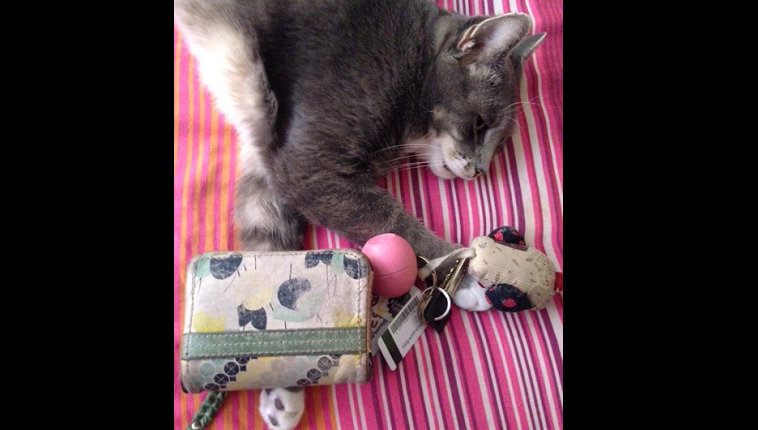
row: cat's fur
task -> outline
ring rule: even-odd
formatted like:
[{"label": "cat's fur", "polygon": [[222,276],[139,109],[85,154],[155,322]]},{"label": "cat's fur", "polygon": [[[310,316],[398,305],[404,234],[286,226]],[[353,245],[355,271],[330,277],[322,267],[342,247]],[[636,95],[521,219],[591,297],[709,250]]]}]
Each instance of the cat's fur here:
[{"label": "cat's fur", "polygon": [[392,232],[406,238],[418,253],[433,259],[453,250],[453,246],[437,237],[375,183],[377,175],[388,171],[403,155],[415,154],[440,177],[470,179],[488,170],[491,157],[513,130],[522,62],[542,40],[545,34],[527,37],[532,21],[524,14],[509,14],[493,19],[463,16],[448,12],[427,0],[270,0],[176,0],[174,18],[198,61],[201,77],[216,99],[218,108],[236,128],[241,144],[235,211],[240,240],[248,250],[301,249],[304,221],[327,227],[360,245],[376,234]]},{"label": "cat's fur", "polygon": [[453,251],[456,246],[437,237],[376,184],[376,178],[398,164],[403,157],[414,155],[440,177],[470,179],[488,171],[491,159],[514,129],[520,75],[524,59],[540,44],[546,34],[530,36],[531,18],[520,13],[494,17],[470,17],[451,13],[426,0],[175,0],[175,19],[199,65],[202,80],[215,97],[218,108],[235,127],[241,146],[235,212],[239,237],[247,250],[272,250],[301,249],[304,222],[325,226],[358,244],[380,233],[395,233],[407,239],[417,253],[432,259]]}]

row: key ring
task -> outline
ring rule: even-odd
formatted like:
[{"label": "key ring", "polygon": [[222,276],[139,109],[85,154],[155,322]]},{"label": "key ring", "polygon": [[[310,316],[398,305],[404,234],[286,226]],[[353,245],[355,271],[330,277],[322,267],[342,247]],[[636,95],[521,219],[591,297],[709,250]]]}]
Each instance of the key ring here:
[{"label": "key ring", "polygon": [[[451,309],[452,301],[448,293],[442,288],[437,285],[438,280],[436,270],[432,269],[431,271],[432,279],[432,285],[426,288],[422,291],[421,302],[418,309],[419,315],[422,322],[426,323],[426,321],[423,317],[423,314],[429,302],[429,300],[435,289],[440,291],[445,297],[447,301],[446,311],[441,315],[434,318],[434,321],[439,321],[446,317],[449,313]],[[430,264],[429,260],[420,255],[417,255],[417,263],[419,259],[424,262],[426,267]]]},{"label": "key ring", "polygon": [[[422,316],[428,304],[428,299],[433,293],[435,289],[440,291],[445,297],[447,301],[446,311],[441,315],[434,318],[434,321],[438,321],[446,317],[450,313],[452,301],[449,295],[444,289],[434,285],[429,287],[428,287],[422,291],[421,303],[419,307],[419,315]],[[427,321],[423,318],[419,318],[424,322]]]},{"label": "key ring", "polygon": [[439,287],[436,287],[445,297],[447,301],[447,304],[445,312],[441,315],[437,317],[434,318],[434,321],[438,321],[446,317],[449,313],[451,309],[451,304],[452,302],[450,297],[448,293],[443,289]]},{"label": "key ring", "polygon": [[[426,258],[418,254],[416,254],[417,262],[417,267],[419,270],[429,265],[430,261]],[[432,287],[436,287],[438,280],[436,270],[432,269],[431,271],[432,279]],[[423,266],[419,265],[419,260],[421,260],[424,264]],[[426,279],[420,279],[423,283]]]}]

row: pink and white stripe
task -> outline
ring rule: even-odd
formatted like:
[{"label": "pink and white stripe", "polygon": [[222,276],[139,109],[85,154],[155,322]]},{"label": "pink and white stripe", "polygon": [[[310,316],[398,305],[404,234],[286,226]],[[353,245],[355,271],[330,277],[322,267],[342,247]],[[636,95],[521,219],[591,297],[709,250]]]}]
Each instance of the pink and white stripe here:
[{"label": "pink and white stripe", "polygon": [[[397,370],[393,372],[377,357],[374,380],[368,384],[310,387],[300,429],[393,429],[563,429],[563,298],[557,294],[548,308],[541,311],[509,314],[492,311],[476,313],[456,310],[442,335],[428,329]],[[441,181],[427,170],[411,167],[388,173],[382,182],[390,194],[441,237],[463,244],[504,224],[518,228],[526,237],[527,243],[543,251],[563,272],[563,1],[556,0],[436,0],[442,7],[472,15],[523,11],[534,18],[534,32],[546,31],[549,35],[525,65],[518,130],[492,165],[488,175],[473,181]],[[185,395],[180,391],[178,361],[186,264],[195,254],[213,250],[241,249],[234,237],[232,218],[237,136],[216,109],[209,94],[199,82],[194,58],[189,54],[182,35],[174,29],[174,344],[174,429],[184,429],[199,406],[204,395]],[[210,429],[242,430],[266,428],[256,411],[259,391],[232,392]],[[354,248],[353,244],[323,227],[307,228],[304,246],[309,249]]]}]

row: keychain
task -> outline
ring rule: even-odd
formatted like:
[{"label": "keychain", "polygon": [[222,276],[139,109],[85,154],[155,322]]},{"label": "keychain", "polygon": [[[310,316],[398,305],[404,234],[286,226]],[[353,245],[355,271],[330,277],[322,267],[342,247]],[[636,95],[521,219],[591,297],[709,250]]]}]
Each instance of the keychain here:
[{"label": "keychain", "polygon": [[[403,306],[382,330],[377,330],[376,343],[391,370],[395,370],[428,325],[441,334],[451,317],[453,304],[464,310],[481,311],[492,309],[507,312],[543,309],[555,292],[562,292],[562,273],[555,271],[555,267],[545,254],[536,249],[524,245],[523,237],[516,230],[509,227],[502,227],[485,236],[474,238],[468,248],[460,248],[447,255],[430,261],[422,256],[416,255],[418,274],[415,285],[402,298]],[[444,277],[438,274],[439,269],[448,267]]]},{"label": "keychain", "polygon": [[433,269],[434,279],[432,285],[423,291],[423,299],[419,306],[418,312],[420,320],[433,327],[436,331],[441,333],[450,318],[450,313],[454,296],[462,280],[468,266],[469,258],[459,258],[438,287],[436,280],[436,273]]},{"label": "keychain", "polygon": [[[462,280],[467,271],[469,259],[476,254],[471,248],[461,248],[443,257],[431,261],[425,260],[427,264],[419,269],[419,278],[425,281],[427,287],[423,290],[422,299],[418,309],[419,319],[425,324],[434,328],[437,332],[441,333],[450,318],[453,299]],[[437,270],[441,267],[447,267],[452,266],[439,284]]]},{"label": "keychain", "polygon": [[419,307],[419,318],[440,333],[450,318],[451,302],[464,310],[481,311],[493,308],[505,312],[514,312],[543,309],[555,293],[563,291],[563,273],[556,271],[555,267],[545,254],[535,248],[525,246],[523,236],[516,230],[507,226],[493,230],[489,235],[475,238],[467,248],[457,250],[447,256],[433,260],[418,273],[426,279],[438,268],[446,266],[455,257],[455,262],[439,286],[436,280],[422,292],[424,297]]}]

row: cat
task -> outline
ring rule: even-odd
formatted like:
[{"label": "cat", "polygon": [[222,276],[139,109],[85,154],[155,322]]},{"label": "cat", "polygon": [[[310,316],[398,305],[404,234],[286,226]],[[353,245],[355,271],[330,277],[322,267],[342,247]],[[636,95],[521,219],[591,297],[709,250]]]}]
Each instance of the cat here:
[{"label": "cat", "polygon": [[[328,228],[359,245],[380,233],[394,233],[408,240],[416,253],[431,259],[446,255],[461,246],[445,241],[404,210],[403,206],[377,185],[377,178],[408,159],[415,159],[443,179],[471,180],[488,172],[491,159],[514,131],[523,63],[545,38],[545,33],[530,35],[532,20],[527,14],[513,13],[497,16],[466,16],[448,11],[428,0],[174,0],[174,19],[198,63],[201,79],[214,97],[217,107],[236,130],[240,145],[235,204],[235,221],[238,237],[246,250],[301,250],[306,222]],[[279,389],[262,391],[261,411],[268,426],[278,429],[295,427],[302,411],[302,392]]]}]

